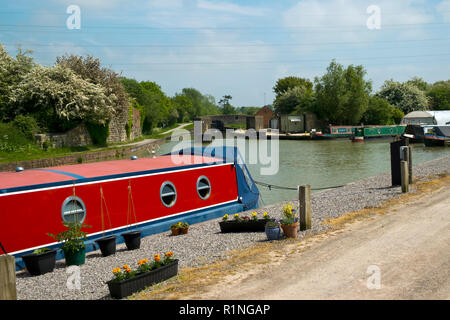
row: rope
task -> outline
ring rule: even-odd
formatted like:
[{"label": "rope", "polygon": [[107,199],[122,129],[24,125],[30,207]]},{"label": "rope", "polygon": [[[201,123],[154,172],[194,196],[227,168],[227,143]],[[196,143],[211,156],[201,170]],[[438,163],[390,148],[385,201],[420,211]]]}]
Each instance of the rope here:
[{"label": "rope", "polygon": [[128,190],[129,190],[128,195],[127,222],[127,232],[128,230],[128,226],[130,225],[131,215],[131,211],[133,211],[135,223],[135,229],[137,229],[137,220],[135,210],[134,200],[133,199],[131,187],[131,182],[129,179],[129,183]]},{"label": "rope", "polygon": [[[255,183],[265,187],[268,187],[270,191],[273,187],[273,189],[288,190],[296,191],[299,189],[296,187],[291,187],[281,186],[273,184],[270,184],[254,180]],[[343,187],[346,185],[337,185],[339,186],[334,186],[318,188],[311,188],[311,190],[316,191],[330,189]]]},{"label": "rope", "polygon": [[103,231],[105,230],[104,223],[103,208],[103,204],[104,204],[106,211],[110,227],[111,230],[112,228],[112,226],[110,218],[109,213],[107,206],[105,197],[104,196],[102,187],[100,187],[101,201],[101,216],[102,226],[102,230],[103,236],[105,232]]}]

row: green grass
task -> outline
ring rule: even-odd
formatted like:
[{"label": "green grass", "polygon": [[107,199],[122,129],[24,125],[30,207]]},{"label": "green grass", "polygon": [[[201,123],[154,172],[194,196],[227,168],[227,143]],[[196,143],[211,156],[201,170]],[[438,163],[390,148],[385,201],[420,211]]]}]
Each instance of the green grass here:
[{"label": "green grass", "polygon": [[227,127],[237,129],[244,129],[248,128],[246,126],[246,124],[225,124],[224,127]]}]

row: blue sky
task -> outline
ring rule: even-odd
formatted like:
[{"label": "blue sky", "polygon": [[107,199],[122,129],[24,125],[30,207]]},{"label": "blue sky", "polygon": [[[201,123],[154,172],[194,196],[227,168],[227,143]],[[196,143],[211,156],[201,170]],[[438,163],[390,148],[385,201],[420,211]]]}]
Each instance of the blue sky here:
[{"label": "blue sky", "polygon": [[[225,94],[231,94],[234,106],[258,106],[274,101],[273,86],[279,77],[296,76],[312,79],[323,74],[332,58],[345,65],[364,65],[376,91],[386,79],[405,81],[416,75],[429,82],[450,79],[450,0],[425,1],[421,0],[292,0],[276,1],[178,0],[70,0],[12,1],[0,0],[0,42],[4,44],[10,54],[15,55],[19,43],[25,49],[32,49],[36,62],[51,66],[57,56],[65,54],[90,54],[101,59],[103,65],[132,78],[157,82],[168,95],[173,95],[186,87],[194,87],[203,93],[215,96],[217,101]],[[69,16],[66,12],[68,5],[78,5],[81,10],[81,30],[68,30],[65,23]],[[381,9],[381,29],[368,30],[366,23],[370,15],[366,10],[372,4]]]}]

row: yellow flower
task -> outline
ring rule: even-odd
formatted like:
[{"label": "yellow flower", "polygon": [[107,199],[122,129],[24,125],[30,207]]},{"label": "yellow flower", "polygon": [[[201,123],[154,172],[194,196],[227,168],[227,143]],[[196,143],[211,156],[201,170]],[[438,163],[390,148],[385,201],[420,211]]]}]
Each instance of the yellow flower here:
[{"label": "yellow flower", "polygon": [[125,266],[124,264],[122,268],[125,269],[129,269],[129,266],[125,264]]},{"label": "yellow flower", "polygon": [[173,252],[171,251],[168,252],[164,255],[167,257],[169,257],[173,256]]},{"label": "yellow flower", "polygon": [[226,214],[222,217],[225,219],[228,218],[228,214]]},{"label": "yellow flower", "polygon": [[237,213],[233,215],[236,217],[238,217],[240,215]]},{"label": "yellow flower", "polygon": [[114,274],[119,272],[122,270],[118,267],[114,269],[113,270],[112,272],[114,273]]},{"label": "yellow flower", "polygon": [[252,215],[253,216],[257,216],[257,212],[253,212]]},{"label": "yellow flower", "polygon": [[263,215],[263,217],[266,217],[268,214],[268,212],[264,212]]},{"label": "yellow flower", "polygon": [[155,254],[154,258],[156,262],[159,262],[160,260],[160,255],[159,254]]},{"label": "yellow flower", "polygon": [[127,268],[126,271],[128,273],[130,273],[132,270],[129,268]]}]

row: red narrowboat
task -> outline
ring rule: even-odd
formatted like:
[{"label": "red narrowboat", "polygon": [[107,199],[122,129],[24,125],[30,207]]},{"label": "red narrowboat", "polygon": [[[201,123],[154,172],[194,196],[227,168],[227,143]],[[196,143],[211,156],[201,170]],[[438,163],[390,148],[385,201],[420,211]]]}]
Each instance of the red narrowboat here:
[{"label": "red narrowboat", "polygon": [[[137,227],[142,232],[142,236],[168,231],[173,223],[183,221],[193,224],[229,214],[252,209],[258,206],[259,192],[251,177],[247,168],[236,148],[190,148],[154,158],[141,158],[133,160],[120,160],[26,170],[15,172],[0,172],[0,242],[8,253],[16,256],[16,263],[21,264],[20,256],[27,254],[38,248],[56,248],[60,246],[47,233],[55,234],[65,229],[62,222],[80,221],[92,227],[84,230],[89,233],[86,245],[87,252],[96,249],[94,242],[106,233],[118,235],[133,227]],[[130,197],[133,205],[133,217],[130,222]],[[123,242],[123,238],[117,236],[117,243]]]}]

